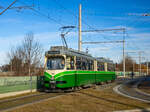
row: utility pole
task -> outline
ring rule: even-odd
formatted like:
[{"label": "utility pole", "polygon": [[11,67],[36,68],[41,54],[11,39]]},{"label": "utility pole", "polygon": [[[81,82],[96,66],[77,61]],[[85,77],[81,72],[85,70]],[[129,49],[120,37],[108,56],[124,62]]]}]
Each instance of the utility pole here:
[{"label": "utility pole", "polygon": [[123,31],[123,72],[125,78],[125,68],[126,70],[125,65],[125,28]]},{"label": "utility pole", "polygon": [[139,74],[141,77],[141,52],[139,52]]},{"label": "utility pole", "polygon": [[145,53],[143,51],[139,51],[139,74],[140,76],[142,72],[141,69],[142,65],[141,67],[141,60],[142,58],[146,59],[143,57],[141,57],[141,53]]},{"label": "utility pole", "polygon": [[81,3],[79,6],[79,26],[78,30],[79,34],[78,45],[78,51],[81,51],[82,49],[82,40],[81,27]]},{"label": "utility pole", "polygon": [[14,4],[16,4],[14,3],[18,0],[14,0],[7,8],[3,10],[0,14],[1,15],[6,11]]},{"label": "utility pole", "polygon": [[149,66],[148,68],[149,63],[148,65],[148,59],[147,61],[147,75],[149,75],[149,70],[148,72]]},{"label": "utility pole", "polygon": [[134,73],[135,64],[133,61],[133,71]]}]

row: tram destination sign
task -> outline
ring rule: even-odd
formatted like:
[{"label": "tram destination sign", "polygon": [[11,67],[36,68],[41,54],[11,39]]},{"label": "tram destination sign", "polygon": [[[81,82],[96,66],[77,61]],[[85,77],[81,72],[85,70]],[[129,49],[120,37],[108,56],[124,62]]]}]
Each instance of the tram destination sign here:
[{"label": "tram destination sign", "polygon": [[48,51],[48,54],[60,54],[60,51]]}]

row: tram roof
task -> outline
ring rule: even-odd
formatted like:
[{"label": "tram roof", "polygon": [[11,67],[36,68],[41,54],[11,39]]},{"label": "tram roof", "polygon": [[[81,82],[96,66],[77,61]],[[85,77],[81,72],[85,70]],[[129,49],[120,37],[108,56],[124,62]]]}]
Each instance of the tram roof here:
[{"label": "tram roof", "polygon": [[68,55],[72,56],[83,57],[94,60],[95,59],[97,59],[93,57],[89,54],[82,51],[75,50],[70,48],[67,48],[63,46],[52,46],[49,51],[47,51],[45,55],[51,55],[55,54],[53,55],[57,54]]}]

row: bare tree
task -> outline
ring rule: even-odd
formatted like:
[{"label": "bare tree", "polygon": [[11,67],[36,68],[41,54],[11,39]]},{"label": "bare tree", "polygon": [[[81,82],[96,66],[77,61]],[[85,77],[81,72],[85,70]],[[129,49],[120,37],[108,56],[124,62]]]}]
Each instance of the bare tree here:
[{"label": "bare tree", "polygon": [[38,69],[39,67],[40,69],[41,65],[43,50],[41,46],[38,41],[35,40],[32,32],[28,33],[27,33],[24,39],[21,44],[14,49],[15,48],[11,49],[11,50],[8,54],[8,56],[10,60],[11,69],[12,71],[16,71],[16,73],[18,73],[22,72],[23,75],[28,74],[30,76],[35,73]]},{"label": "bare tree", "polygon": [[[136,63],[130,56],[126,56],[125,59],[126,64],[125,62],[126,71],[133,71],[133,64],[137,65],[136,64]],[[123,59],[117,66],[120,71],[124,70],[123,69]]]},{"label": "bare tree", "polygon": [[22,71],[22,65],[20,65],[24,62],[22,62],[23,60],[21,59],[23,59],[21,55],[21,50],[19,45],[17,48],[12,47],[9,53],[8,52],[8,57],[10,61],[9,62],[10,67],[9,70],[9,71],[13,72],[11,71],[15,72],[16,75],[20,75],[20,74]]},{"label": "bare tree", "polygon": [[30,76],[31,69],[32,67],[34,71],[34,68],[36,68],[40,67],[42,55],[42,51],[43,51],[40,44],[38,42],[34,40],[33,33],[31,32],[27,34],[23,41],[22,46],[22,54],[24,58],[24,63],[28,64],[29,71],[28,72]]}]

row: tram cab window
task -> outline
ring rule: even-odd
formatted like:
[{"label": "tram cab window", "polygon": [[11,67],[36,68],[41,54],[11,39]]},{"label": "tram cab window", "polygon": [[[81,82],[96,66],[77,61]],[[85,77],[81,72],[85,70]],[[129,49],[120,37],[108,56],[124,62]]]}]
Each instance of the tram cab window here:
[{"label": "tram cab window", "polygon": [[49,59],[48,57],[47,64],[47,69],[50,70],[64,69],[65,65],[65,61],[63,57],[50,57]]}]

